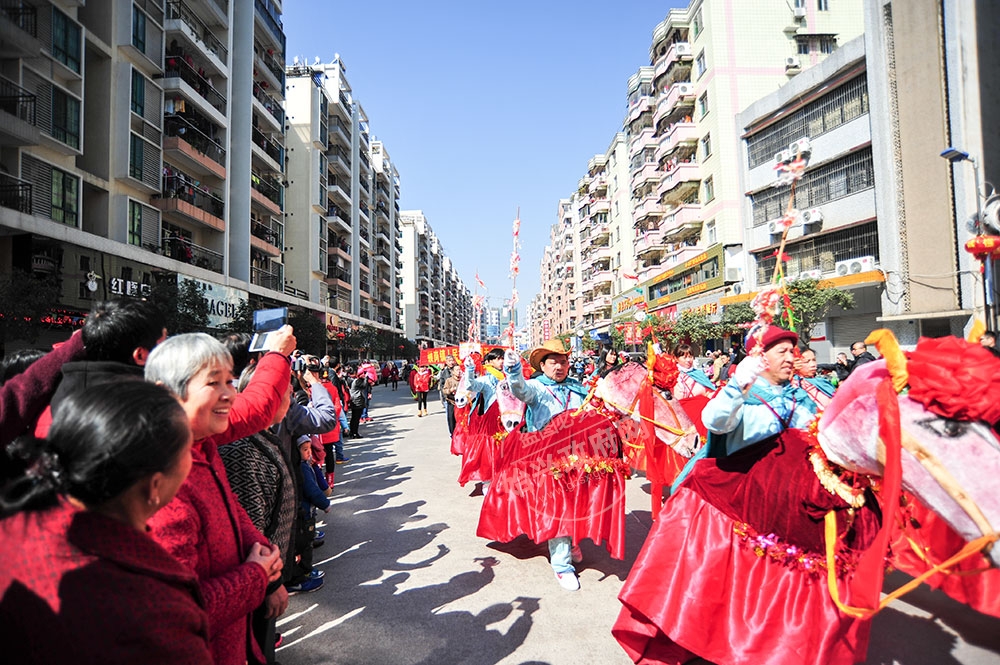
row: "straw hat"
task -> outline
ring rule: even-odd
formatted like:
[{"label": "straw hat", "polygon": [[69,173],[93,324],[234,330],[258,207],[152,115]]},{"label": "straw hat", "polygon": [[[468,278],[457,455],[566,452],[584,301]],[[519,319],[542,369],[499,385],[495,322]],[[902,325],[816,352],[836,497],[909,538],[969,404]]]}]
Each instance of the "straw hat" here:
[{"label": "straw hat", "polygon": [[569,355],[563,342],[558,339],[549,339],[542,344],[531,351],[528,358],[530,366],[537,371],[541,371],[541,363],[546,356],[552,354]]}]

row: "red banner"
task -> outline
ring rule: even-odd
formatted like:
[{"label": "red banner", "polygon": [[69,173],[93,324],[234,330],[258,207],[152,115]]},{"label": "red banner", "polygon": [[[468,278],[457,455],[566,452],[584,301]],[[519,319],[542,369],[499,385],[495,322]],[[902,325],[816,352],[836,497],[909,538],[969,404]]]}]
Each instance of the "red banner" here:
[{"label": "red banner", "polygon": [[[420,365],[428,364],[431,365],[443,365],[448,356],[452,356],[456,362],[461,362],[459,355],[459,346],[450,346],[446,347],[438,347],[422,349],[419,361]],[[482,345],[482,349],[484,354],[495,348],[504,349],[507,347],[490,345]]]}]

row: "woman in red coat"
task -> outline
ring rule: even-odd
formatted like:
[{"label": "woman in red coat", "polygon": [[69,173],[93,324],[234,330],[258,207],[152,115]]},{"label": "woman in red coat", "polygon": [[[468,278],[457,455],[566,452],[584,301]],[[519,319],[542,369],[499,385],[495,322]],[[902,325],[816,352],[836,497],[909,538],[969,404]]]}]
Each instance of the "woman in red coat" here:
[{"label": "woman in red coat", "polygon": [[416,394],[418,403],[418,416],[423,417],[427,412],[427,394],[430,390],[433,379],[433,372],[426,364],[422,364],[417,372],[416,370],[413,380],[413,388]]},{"label": "woman in red coat", "polygon": [[252,611],[266,601],[268,618],[280,615],[287,606],[287,593],[281,585],[264,600],[268,583],[281,577],[282,555],[255,527],[231,490],[217,446],[260,432],[271,424],[290,380],[289,354],[295,349],[295,339],[288,325],[268,337],[268,348],[247,388],[237,395],[232,383],[232,361],[224,345],[202,332],[179,335],[162,342],[150,355],[145,368],[146,380],[163,384],[176,395],[187,415],[194,439],[192,471],[175,499],[150,522],[153,537],[198,577],[208,612],[212,655],[216,665],[243,665],[248,659],[262,661],[260,650],[247,629]]},{"label": "woman in red coat", "polygon": [[209,627],[196,577],[146,534],[147,520],[172,499],[190,471],[192,438],[184,412],[167,389],[140,381],[125,380],[67,396],[55,418],[46,441],[37,441],[24,453],[31,465],[27,474],[7,487],[0,499],[0,612],[0,639],[4,644],[4,661],[13,663],[210,664]]}]

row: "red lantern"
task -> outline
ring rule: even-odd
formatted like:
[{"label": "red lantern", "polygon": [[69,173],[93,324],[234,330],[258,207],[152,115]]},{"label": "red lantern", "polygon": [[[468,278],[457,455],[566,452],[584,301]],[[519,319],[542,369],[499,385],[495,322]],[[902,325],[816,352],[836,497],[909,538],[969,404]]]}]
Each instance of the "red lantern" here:
[{"label": "red lantern", "polygon": [[346,337],[345,333],[341,332],[338,332],[337,334],[337,338],[341,340],[342,340]]},{"label": "red lantern", "polygon": [[1000,237],[996,236],[990,236],[980,235],[968,240],[965,246],[965,250],[981,261],[988,257],[995,258],[1000,258]]}]

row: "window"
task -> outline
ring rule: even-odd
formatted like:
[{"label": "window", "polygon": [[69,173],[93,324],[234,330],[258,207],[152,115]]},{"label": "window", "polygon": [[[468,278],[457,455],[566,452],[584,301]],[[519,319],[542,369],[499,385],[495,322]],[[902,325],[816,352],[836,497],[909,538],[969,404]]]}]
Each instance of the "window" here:
[{"label": "window", "polygon": [[143,142],[140,136],[134,133],[130,134],[129,151],[129,176],[138,180],[142,180],[143,176],[144,154],[144,150]]},{"label": "window", "polygon": [[80,102],[54,86],[52,92],[52,137],[74,148],[79,148],[80,118]]},{"label": "window", "polygon": [[710,134],[706,134],[701,140],[703,155],[703,159],[706,159],[711,156],[712,153],[711,138]]},{"label": "window", "polygon": [[698,55],[696,59],[696,78],[700,78],[705,72],[707,68],[706,64],[706,60],[704,51],[701,51]]},{"label": "window", "polygon": [[708,101],[708,93],[706,92],[699,97],[698,103],[700,115],[703,117],[707,114],[709,110]]},{"label": "window", "polygon": [[129,208],[128,213],[128,244],[138,246],[142,246],[142,205],[135,201],[130,200],[128,204]]},{"label": "window", "polygon": [[145,78],[139,70],[133,68],[131,79],[131,111],[142,117],[144,113],[145,85]]},{"label": "window", "polygon": [[146,40],[146,15],[133,5],[132,24],[132,45],[141,52],[145,54]]},{"label": "window", "polygon": [[52,12],[52,42],[51,53],[54,58],[75,72],[80,73],[80,52],[81,42],[80,27],[59,10],[53,7]]},{"label": "window", "polygon": [[71,226],[77,226],[78,212],[78,179],[71,175],[58,169],[52,168],[51,202],[51,218],[55,221]]},{"label": "window", "polygon": [[836,48],[836,38],[832,36],[821,36],[819,39],[819,49],[822,54],[831,54]]},{"label": "window", "polygon": [[794,0],[794,7],[797,8],[805,8],[805,0]]},{"label": "window", "polygon": [[820,11],[829,11],[829,0],[817,0],[817,9]]},{"label": "window", "polygon": [[704,195],[704,202],[707,203],[715,199],[714,190],[714,184],[713,177],[709,176],[703,181]]},{"label": "window", "polygon": [[90,256],[81,255],[79,258],[79,267],[80,271],[85,273],[90,271]]},{"label": "window", "polygon": [[696,14],[692,23],[692,31],[695,39],[701,33],[703,28],[702,21],[702,13],[700,9]]},{"label": "window", "polygon": [[714,220],[711,220],[705,223],[706,233],[706,241],[708,245],[715,244],[717,241],[716,224]]},{"label": "window", "polygon": [[808,55],[810,51],[809,36],[797,36],[796,39],[797,53],[800,55]]}]

